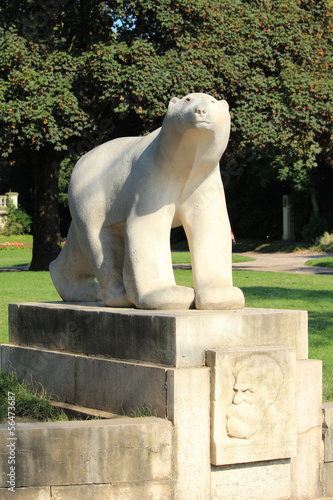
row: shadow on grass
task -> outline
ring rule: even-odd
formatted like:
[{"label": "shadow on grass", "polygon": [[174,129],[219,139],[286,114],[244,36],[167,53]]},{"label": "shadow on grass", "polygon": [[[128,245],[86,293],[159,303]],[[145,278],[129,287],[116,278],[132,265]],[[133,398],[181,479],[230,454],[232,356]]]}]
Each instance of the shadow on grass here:
[{"label": "shadow on grass", "polygon": [[[277,286],[266,287],[261,285],[250,287],[239,285],[243,291],[247,299],[251,301],[259,297],[267,301],[279,300],[284,301],[290,300],[300,302],[302,302],[311,309],[311,306],[316,306],[320,308],[324,307],[326,300],[328,309],[331,308],[333,295],[332,290],[320,290],[312,289],[306,290],[294,288],[294,289]],[[286,303],[283,305],[289,309],[293,307]]]}]

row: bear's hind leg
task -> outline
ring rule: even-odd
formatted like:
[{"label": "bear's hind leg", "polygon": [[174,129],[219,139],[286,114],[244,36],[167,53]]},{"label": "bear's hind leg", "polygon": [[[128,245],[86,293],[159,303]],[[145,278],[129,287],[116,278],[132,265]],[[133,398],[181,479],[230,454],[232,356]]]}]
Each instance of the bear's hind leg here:
[{"label": "bear's hind leg", "polygon": [[[133,303],[128,299],[123,280],[124,252],[124,223],[119,223],[114,225],[102,228],[99,234],[89,238],[95,244],[91,244],[88,252],[88,256],[91,252],[91,260],[94,264],[95,275],[100,285],[105,305],[111,307],[133,307]],[[95,245],[98,239],[100,245]]]},{"label": "bear's hind leg", "polygon": [[73,302],[98,302],[103,300],[101,290],[99,285],[95,280],[95,276],[91,264],[81,250],[73,223],[72,223],[64,246],[57,259],[51,262],[49,269],[53,283],[59,294],[64,301]]}]

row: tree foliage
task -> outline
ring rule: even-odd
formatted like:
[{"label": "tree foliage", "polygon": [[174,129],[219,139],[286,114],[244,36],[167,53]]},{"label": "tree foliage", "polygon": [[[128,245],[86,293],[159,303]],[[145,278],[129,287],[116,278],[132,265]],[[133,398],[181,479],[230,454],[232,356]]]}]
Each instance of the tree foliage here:
[{"label": "tree foliage", "polygon": [[36,255],[36,269],[41,261],[43,268],[59,249],[57,185],[60,170],[63,184],[76,158],[102,141],[119,136],[145,133],[160,126],[170,98],[194,91],[206,92],[229,101],[232,117],[232,136],[222,167],[226,176],[235,178],[247,174],[263,187],[277,181],[291,189],[312,193],[312,200],[321,183],[323,169],[332,169],[332,44],[333,40],[332,3],[327,0],[141,0],[53,0],[43,3],[32,0],[4,0],[0,8],[1,21],[0,40],[0,152],[5,162],[29,161],[34,172],[35,211],[34,215],[35,249],[49,246],[45,256]]}]

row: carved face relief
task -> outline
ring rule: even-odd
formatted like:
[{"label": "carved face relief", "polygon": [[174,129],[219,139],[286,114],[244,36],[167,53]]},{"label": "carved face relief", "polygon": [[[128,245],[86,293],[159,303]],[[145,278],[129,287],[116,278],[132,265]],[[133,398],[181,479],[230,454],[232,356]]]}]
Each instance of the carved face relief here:
[{"label": "carved face relief", "polygon": [[211,463],[216,466],[232,464],[238,464],[294,457],[297,449],[297,432],[295,398],[296,368],[296,349],[283,346],[255,346],[209,350],[206,354],[207,365],[211,370]]},{"label": "carved face relief", "polygon": [[227,411],[227,420],[226,424],[228,436],[241,439],[248,439],[258,431],[269,408],[274,402],[281,387],[283,376],[282,371],[278,364],[271,358],[267,356],[260,356],[256,355],[246,359],[239,363],[236,369],[235,380],[233,389],[234,393],[232,402]]}]

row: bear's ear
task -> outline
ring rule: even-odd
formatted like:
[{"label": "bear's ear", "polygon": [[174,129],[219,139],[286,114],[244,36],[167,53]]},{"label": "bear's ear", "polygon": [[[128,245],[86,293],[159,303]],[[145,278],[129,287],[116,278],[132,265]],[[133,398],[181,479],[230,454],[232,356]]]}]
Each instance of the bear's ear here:
[{"label": "bear's ear", "polygon": [[225,109],[227,111],[229,111],[229,106],[226,100],[222,100],[218,101],[219,105]]},{"label": "bear's ear", "polygon": [[171,105],[173,105],[180,100],[176,97],[172,97],[169,103],[169,107]]}]

